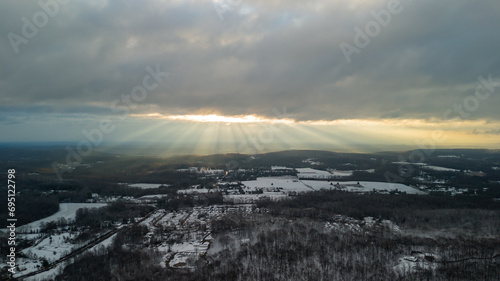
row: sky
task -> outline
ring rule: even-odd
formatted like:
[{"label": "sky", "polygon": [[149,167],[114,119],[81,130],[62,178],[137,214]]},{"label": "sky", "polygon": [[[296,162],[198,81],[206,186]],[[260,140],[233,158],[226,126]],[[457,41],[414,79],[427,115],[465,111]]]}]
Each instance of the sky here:
[{"label": "sky", "polygon": [[483,148],[500,149],[500,37],[500,1],[449,0],[435,1],[388,0],[272,1],[250,0],[147,0],[135,1],[89,0],[85,1],[57,0],[23,1],[0,1],[0,142],[70,142],[92,150],[105,144],[144,143],[164,146],[167,154],[182,151],[206,154],[228,152],[251,153],[288,149],[324,149],[340,151],[371,151],[407,148]]}]

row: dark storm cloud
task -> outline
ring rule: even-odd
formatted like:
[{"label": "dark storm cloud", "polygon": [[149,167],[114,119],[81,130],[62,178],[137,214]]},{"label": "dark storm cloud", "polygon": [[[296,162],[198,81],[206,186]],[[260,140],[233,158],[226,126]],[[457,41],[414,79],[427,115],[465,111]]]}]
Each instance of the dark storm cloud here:
[{"label": "dark storm cloud", "polygon": [[[7,35],[12,32],[22,36],[23,16],[30,21],[41,8],[36,2],[6,1],[1,2],[0,39],[0,110],[23,107],[50,108],[50,112],[63,113],[73,112],[100,115],[112,114],[111,103],[137,86],[148,73],[144,67],[158,65],[171,76],[149,94],[133,112],[140,113],[153,111],[168,114],[218,113],[230,115],[255,114],[276,117],[272,109],[286,107],[290,116],[299,120],[327,120],[351,118],[441,118],[444,112],[473,94],[481,76],[500,80],[500,37],[496,35],[500,20],[500,1],[401,1],[402,12],[393,15],[388,27],[382,27],[379,34],[348,63],[339,45],[343,42],[353,44],[356,26],[362,29],[374,18],[369,12],[387,9],[387,1],[244,1],[224,13],[224,20],[220,20],[212,2],[207,1],[72,1],[59,5],[60,10],[27,43],[18,45],[19,51],[16,55]],[[500,87],[488,99],[481,102],[470,118],[499,119]]]}]

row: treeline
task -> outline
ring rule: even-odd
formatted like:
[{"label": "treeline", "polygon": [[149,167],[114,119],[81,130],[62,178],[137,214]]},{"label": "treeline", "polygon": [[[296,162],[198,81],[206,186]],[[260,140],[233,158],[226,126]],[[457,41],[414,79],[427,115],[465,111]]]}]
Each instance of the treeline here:
[{"label": "treeline", "polygon": [[402,194],[397,196],[384,194],[360,194],[331,190],[320,191],[301,194],[292,200],[274,201],[259,201],[257,207],[269,209],[270,214],[277,216],[296,217],[305,217],[329,221],[336,215],[343,215],[359,219],[366,217],[371,217],[390,220],[404,227],[426,229],[460,228],[466,230],[470,230],[470,234],[500,235],[500,203],[488,198],[477,196],[461,196],[429,195],[423,196]]},{"label": "treeline", "polygon": [[154,207],[146,205],[142,205],[128,204],[122,200],[118,200],[104,207],[91,209],[86,208],[78,209],[76,213],[75,224],[77,226],[84,226],[94,228],[102,228],[107,226],[116,222],[130,223],[137,217],[143,217],[153,210]]},{"label": "treeline", "polygon": [[362,194],[333,190],[323,190],[319,191],[300,194],[291,200],[276,201],[264,200],[259,202],[257,207],[265,207],[274,210],[300,208],[316,208],[318,213],[326,212],[329,214],[342,214],[356,218],[362,218],[368,216],[384,218],[389,219],[393,214],[402,210],[421,209],[425,210],[432,209],[473,209],[500,210],[500,203],[489,198],[474,196],[462,196],[430,195],[423,196],[421,195],[403,194],[396,196],[388,194],[382,194],[372,193]]},{"label": "treeline", "polygon": [[[51,215],[59,210],[59,200],[58,196],[39,196],[33,195],[27,192],[23,192],[16,195],[15,208],[15,214],[17,221],[16,225],[23,225],[31,222]],[[8,213],[7,206],[7,192],[2,192],[2,194],[6,194],[2,198],[4,208],[0,208],[0,217],[2,221],[2,226],[6,221]]]}]

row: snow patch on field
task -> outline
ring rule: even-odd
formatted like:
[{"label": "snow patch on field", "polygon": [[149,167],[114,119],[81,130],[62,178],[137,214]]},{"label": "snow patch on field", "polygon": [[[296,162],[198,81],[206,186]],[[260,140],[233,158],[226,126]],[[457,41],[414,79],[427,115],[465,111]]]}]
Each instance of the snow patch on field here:
[{"label": "snow patch on field", "polygon": [[460,156],[454,155],[439,155],[436,157],[443,158],[460,158]]},{"label": "snow patch on field", "polygon": [[426,163],[413,163],[402,161],[400,162],[391,162],[394,164],[407,165],[411,166],[412,165],[416,166],[420,166],[424,169],[437,171],[446,172],[460,172],[460,170],[449,168],[437,166],[429,165]]},{"label": "snow patch on field", "polygon": [[164,197],[168,197],[170,195],[166,194],[155,194],[153,195],[146,195],[138,198],[136,198],[140,200],[147,199],[160,199]]},{"label": "snow patch on field", "polygon": [[145,189],[156,189],[160,187],[160,186],[164,186],[168,187],[169,186],[168,184],[154,183],[155,184],[147,183],[137,183],[133,184],[123,184],[131,187]]},{"label": "snow patch on field", "polygon": [[460,172],[460,170],[449,168],[437,166],[424,166],[423,168],[425,169],[437,171],[446,172]]},{"label": "snow patch on field", "polygon": [[431,270],[433,271],[437,269],[438,265],[436,262],[441,258],[439,256],[431,253],[425,253],[415,252],[411,254],[413,255],[403,257],[398,260],[398,264],[395,266],[393,268],[397,275],[401,278],[413,273],[420,271]]}]

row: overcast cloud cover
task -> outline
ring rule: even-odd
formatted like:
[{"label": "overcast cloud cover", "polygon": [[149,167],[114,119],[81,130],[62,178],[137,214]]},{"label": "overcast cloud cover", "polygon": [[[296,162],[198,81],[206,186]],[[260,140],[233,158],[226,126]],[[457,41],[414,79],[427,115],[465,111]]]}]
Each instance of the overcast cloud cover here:
[{"label": "overcast cloud cover", "polygon": [[[402,12],[393,15],[390,23],[358,54],[353,54],[349,64],[339,46],[343,42],[353,44],[356,26],[363,28],[374,18],[369,12],[387,9],[388,0],[273,1],[243,0],[225,13],[223,21],[219,17],[212,1],[162,1],[158,0],[128,1],[95,0],[73,1],[59,5],[60,11],[25,44],[19,44],[17,55],[8,37],[10,31],[22,36],[23,16],[33,23],[33,15],[41,9],[37,1],[0,1],[0,122],[3,126],[24,124],[50,118],[63,123],[85,122],[94,116],[113,115],[109,105],[141,83],[148,66],[170,73],[169,77],[149,94],[131,113],[157,113],[169,115],[217,113],[223,115],[257,115],[276,118],[273,108],[287,107],[288,117],[300,121],[350,119],[441,119],[444,112],[473,94],[480,76],[500,81],[500,35],[500,0],[440,0],[400,1]],[[496,92],[479,106],[468,118],[495,121],[500,119],[500,87]]]}]

